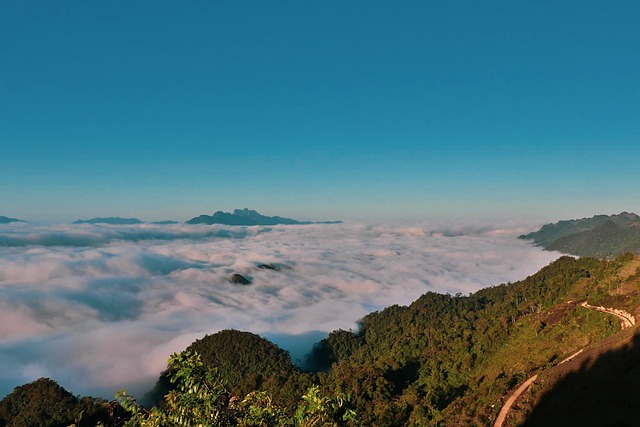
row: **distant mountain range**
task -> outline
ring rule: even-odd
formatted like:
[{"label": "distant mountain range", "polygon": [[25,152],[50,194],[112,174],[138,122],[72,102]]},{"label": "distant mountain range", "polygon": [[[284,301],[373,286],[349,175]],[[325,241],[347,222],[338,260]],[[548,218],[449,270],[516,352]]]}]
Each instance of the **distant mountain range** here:
[{"label": "distant mountain range", "polygon": [[335,224],[342,223],[342,221],[324,221],[320,222],[298,221],[293,219],[277,216],[266,216],[261,214],[256,211],[245,208],[246,209],[235,209],[233,213],[218,211],[211,215],[201,215],[185,222],[188,224],[205,224],[209,225],[216,224],[239,226],[270,225],[282,225],[325,224]]},{"label": "distant mountain range", "polygon": [[104,218],[100,217],[85,220],[79,219],[73,222],[73,224],[100,224],[123,225],[142,224],[143,222],[136,218],[131,218],[109,217]]},{"label": "distant mountain range", "polygon": [[[325,221],[319,222],[303,221],[299,221],[289,218],[277,216],[266,216],[261,214],[256,211],[245,208],[246,209],[235,209],[233,213],[218,211],[211,215],[201,215],[185,222],[188,224],[205,224],[209,225],[216,224],[236,226],[275,225],[283,224],[288,225],[321,224],[335,224],[342,223],[342,221]],[[79,219],[73,222],[73,224],[98,224],[121,225],[136,225],[146,223],[137,218],[105,217],[98,217],[89,219]],[[178,222],[169,220],[150,223],[156,225],[163,225],[178,224]],[[0,224],[1,222],[4,217],[0,217]],[[18,220],[7,218],[9,220],[18,221]]]},{"label": "distant mountain range", "polygon": [[[94,218],[85,220],[79,219],[73,222],[73,224],[98,224],[121,225],[130,225],[145,224],[145,222],[137,218],[105,217],[107,218],[98,217]],[[160,225],[165,225],[178,224],[179,222],[171,220],[161,221],[152,222],[149,224]]]},{"label": "distant mountain range", "polygon": [[640,253],[640,217],[634,213],[623,212],[616,215],[597,215],[593,217],[574,220],[565,220],[552,224],[546,224],[538,231],[520,236],[521,239],[532,240],[537,245],[541,246],[547,250],[553,250],[580,256],[610,257],[626,252]]},{"label": "distant mountain range", "polygon": [[14,218],[7,217],[3,216],[0,216],[0,224],[6,224],[16,222],[27,222]]}]

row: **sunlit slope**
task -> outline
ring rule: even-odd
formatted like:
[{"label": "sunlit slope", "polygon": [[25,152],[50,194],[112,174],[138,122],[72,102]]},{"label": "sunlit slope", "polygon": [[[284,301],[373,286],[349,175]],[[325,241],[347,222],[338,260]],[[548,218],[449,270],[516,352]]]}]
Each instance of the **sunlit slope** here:
[{"label": "sunlit slope", "polygon": [[639,305],[637,274],[627,274],[637,263],[637,259],[626,256],[610,261],[585,258],[576,260],[565,256],[526,280],[481,290],[469,296],[426,294],[407,307],[394,306],[363,318],[359,333],[335,332],[316,349],[316,361],[333,362],[332,368],[323,379],[325,386],[333,390],[353,390],[365,422],[381,425],[491,425],[509,391],[531,374],[552,366],[579,349],[597,342],[619,330],[619,322],[611,316],[582,307],[579,303],[585,299],[594,304],[606,301],[628,308]]}]

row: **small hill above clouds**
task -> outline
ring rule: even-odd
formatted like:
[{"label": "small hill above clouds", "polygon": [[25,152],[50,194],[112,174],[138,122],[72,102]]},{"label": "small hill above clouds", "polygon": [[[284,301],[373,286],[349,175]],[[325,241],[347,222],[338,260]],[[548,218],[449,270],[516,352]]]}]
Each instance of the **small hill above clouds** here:
[{"label": "small hill above clouds", "polygon": [[0,401],[0,426],[13,427],[23,426],[46,427],[65,427],[71,424],[82,414],[82,425],[96,425],[100,422],[107,423],[112,420],[105,401],[88,397],[76,397],[52,380],[45,378],[41,378],[33,382],[17,387],[8,395]]},{"label": "small hill above clouds", "polygon": [[[292,363],[289,353],[268,340],[253,333],[235,330],[222,330],[211,335],[207,335],[191,343],[185,351],[195,351],[200,355],[204,364],[211,369],[217,369],[225,380],[228,389],[234,396],[243,396],[253,391],[258,390],[268,391],[271,396],[279,405],[292,406],[311,384],[313,376],[307,373],[303,373],[297,366]],[[163,398],[173,387],[168,378],[170,371],[165,371],[160,377],[153,391],[145,397],[152,403],[161,402]]]},{"label": "small hill above clouds", "polygon": [[270,225],[291,225],[314,224],[332,224],[341,223],[341,221],[325,221],[321,222],[299,221],[293,219],[277,216],[265,216],[256,211],[245,208],[243,209],[235,209],[233,213],[218,211],[211,215],[201,215],[185,222],[188,224],[205,224],[209,225],[216,224],[239,226]]},{"label": "small hill above clouds", "polygon": [[27,222],[19,219],[2,216],[0,216],[0,224],[6,224],[16,222]]},{"label": "small hill above clouds", "polygon": [[102,224],[121,225],[125,225],[142,224],[143,222],[136,218],[107,217],[107,218],[96,217],[96,218],[89,219],[85,220],[79,219],[73,222],[73,224]]},{"label": "small hill above clouds", "polygon": [[574,220],[565,220],[552,224],[546,224],[538,231],[520,236],[520,239],[533,240],[535,244],[541,246],[547,250],[553,250],[580,256],[610,257],[626,252],[640,253],[640,217],[634,213],[623,212],[616,215],[597,215],[593,217]]}]

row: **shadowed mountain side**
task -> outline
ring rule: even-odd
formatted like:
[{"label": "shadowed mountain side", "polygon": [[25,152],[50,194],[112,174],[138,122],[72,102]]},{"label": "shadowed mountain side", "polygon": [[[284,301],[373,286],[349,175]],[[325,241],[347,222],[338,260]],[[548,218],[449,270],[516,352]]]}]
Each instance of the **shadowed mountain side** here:
[{"label": "shadowed mountain side", "polygon": [[533,391],[533,402],[537,402],[525,422],[521,425],[525,427],[578,425],[583,426],[638,426],[638,409],[640,405],[640,395],[637,388],[640,383],[640,335],[634,330],[629,330],[608,338],[599,343],[593,348],[587,350],[573,361],[548,371],[538,381],[542,384]]},{"label": "shadowed mountain side", "polygon": [[605,222],[610,218],[606,215],[597,215],[590,218],[584,218],[576,220],[562,220],[556,223],[543,225],[540,230],[519,236],[522,239],[533,240],[535,244],[545,247],[550,244],[556,239],[584,231],[592,230]]},{"label": "shadowed mountain side", "polygon": [[609,257],[624,252],[631,252],[635,253],[640,252],[640,228],[636,227],[623,228],[611,220],[608,220],[592,230],[585,231],[557,239],[547,246],[546,249],[583,256]]},{"label": "shadowed mountain side", "polygon": [[545,247],[557,239],[574,234],[595,229],[609,220],[614,222],[617,225],[624,228],[634,225],[640,225],[640,217],[634,213],[623,212],[616,215],[596,215],[590,218],[562,220],[552,224],[546,224],[539,230],[519,237],[522,239],[533,240],[535,244]]},{"label": "shadowed mountain side", "polygon": [[574,220],[565,220],[552,224],[546,224],[539,230],[519,237],[520,239],[533,240],[534,244],[541,246],[545,249],[581,256],[610,257],[626,252],[640,253],[640,217],[634,213],[623,212],[616,215],[597,215],[593,217]]}]

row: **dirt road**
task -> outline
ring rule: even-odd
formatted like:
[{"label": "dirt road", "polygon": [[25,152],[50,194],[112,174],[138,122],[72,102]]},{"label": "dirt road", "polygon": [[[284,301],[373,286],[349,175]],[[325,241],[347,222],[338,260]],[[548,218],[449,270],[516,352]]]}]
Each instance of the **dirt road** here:
[{"label": "dirt road", "polygon": [[[534,375],[526,380],[507,400],[501,409],[495,422],[493,427],[502,427],[505,420],[511,407],[516,400],[536,379],[538,375]],[[587,308],[614,315],[621,320],[621,329],[625,329],[633,326],[636,324],[636,320],[632,314],[620,309],[611,308],[600,306],[593,306],[584,301],[580,306]],[[566,362],[572,359],[579,354],[583,350],[580,350],[562,361],[558,365]]]},{"label": "dirt road", "polygon": [[536,380],[538,375],[534,375],[526,380],[507,400],[501,409],[495,422],[493,427],[502,427],[505,420],[511,407],[517,398]]},{"label": "dirt road", "polygon": [[603,312],[611,314],[621,319],[621,329],[625,329],[630,327],[636,324],[636,320],[632,314],[620,309],[609,308],[601,306],[593,306],[584,301],[581,305],[583,307]]},{"label": "dirt road", "polygon": [[[501,409],[495,422],[493,427],[502,427],[502,426],[511,407],[518,397],[537,379],[538,375],[536,374],[531,377],[524,382],[507,400]],[[558,363],[560,365],[571,360],[583,351],[583,348],[575,353]]]}]

